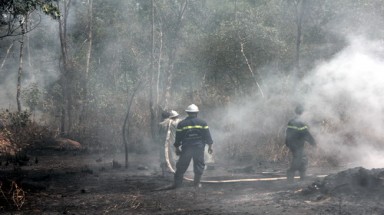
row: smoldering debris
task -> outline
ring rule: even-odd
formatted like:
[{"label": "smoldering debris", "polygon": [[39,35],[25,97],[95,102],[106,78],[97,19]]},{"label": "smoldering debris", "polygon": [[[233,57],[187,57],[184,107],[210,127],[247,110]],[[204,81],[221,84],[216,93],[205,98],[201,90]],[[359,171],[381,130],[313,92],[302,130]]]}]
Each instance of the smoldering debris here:
[{"label": "smoldering debris", "polygon": [[309,185],[306,189],[303,189],[301,193],[306,195],[311,194],[321,194],[323,195],[340,197],[341,196],[354,197],[358,196],[360,197],[364,196],[365,197],[382,195],[384,192],[383,182],[384,180],[384,168],[378,169],[373,169],[369,170],[362,167],[355,167],[357,168],[348,169],[335,174],[330,175]]}]

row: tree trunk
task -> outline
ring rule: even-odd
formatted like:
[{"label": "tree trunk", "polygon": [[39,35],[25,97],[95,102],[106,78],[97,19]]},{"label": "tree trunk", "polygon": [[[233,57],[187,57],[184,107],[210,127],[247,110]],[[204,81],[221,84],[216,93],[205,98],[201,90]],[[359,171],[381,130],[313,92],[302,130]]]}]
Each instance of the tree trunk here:
[{"label": "tree trunk", "polygon": [[134,89],[132,93],[131,97],[128,103],[128,107],[124,122],[122,130],[123,140],[123,142],[125,150],[125,168],[128,168],[129,166],[128,154],[129,150],[128,136],[130,129],[129,122],[130,112],[134,97],[141,84],[141,80],[140,80],[137,85]]},{"label": "tree trunk", "polygon": [[87,110],[88,104],[88,97],[87,99],[88,91],[88,81],[90,66],[91,55],[92,51],[93,35],[92,36],[93,26],[92,24],[93,20],[93,8],[92,10],[93,4],[93,0],[88,0],[88,23],[89,27],[88,32],[88,48],[87,53],[86,64],[84,81],[82,102],[83,100],[82,106],[82,110],[80,114],[79,125],[83,124],[86,117]]},{"label": "tree trunk", "polygon": [[68,78],[69,68],[69,59],[67,47],[68,47],[67,40],[67,21],[68,17],[69,7],[71,0],[64,0],[63,3],[64,7],[62,11],[62,15],[59,19],[59,34],[61,47],[61,51],[62,55],[61,58],[63,66],[61,72],[61,82],[60,80],[62,91],[62,103],[60,107],[61,109],[61,120],[60,133],[63,134],[67,132],[67,128],[69,129],[72,123],[71,108],[72,107],[71,96],[69,90],[68,82],[69,82]]},{"label": "tree trunk", "polygon": [[177,48],[176,43],[178,42],[179,36],[181,29],[182,20],[186,9],[187,8],[188,0],[185,0],[181,7],[179,12],[178,13],[177,22],[175,28],[175,32],[173,32],[172,36],[174,37],[168,41],[172,41],[170,45],[169,46],[169,53],[168,68],[166,76],[167,77],[165,85],[164,100],[164,107],[167,109],[169,105],[169,101],[171,97],[171,89],[173,77],[174,69],[174,64]]},{"label": "tree trunk", "polygon": [[163,42],[163,34],[161,26],[161,22],[160,25],[160,44],[158,60],[157,76],[156,83],[156,104],[159,104],[159,99],[160,85],[161,69],[162,52]]},{"label": "tree trunk", "polygon": [[155,38],[154,34],[155,34],[154,30],[155,26],[155,15],[154,0],[152,0],[151,3],[151,14],[152,18],[151,22],[152,26],[151,31],[151,40],[152,38],[151,45],[151,63],[150,61],[151,66],[149,76],[150,81],[150,85],[149,90],[150,90],[149,95],[149,100],[150,118],[151,134],[152,140],[155,144],[157,136],[156,130],[157,132],[157,115],[154,103],[153,92],[153,86],[155,77],[154,58],[154,52],[155,46],[154,42]]},{"label": "tree trunk", "polygon": [[164,108],[169,108],[169,101],[171,97],[171,89],[173,77],[174,67],[174,60],[175,56],[174,51],[175,53],[175,48],[172,48],[170,55],[169,53],[168,69],[166,75],[167,79],[166,80],[165,86],[164,101]]},{"label": "tree trunk", "polygon": [[17,83],[17,91],[16,95],[17,107],[18,112],[21,112],[21,104],[20,100],[21,92],[21,81],[23,70],[23,58],[24,44],[25,30],[26,16],[23,16],[22,20],[20,20],[20,25],[22,33],[20,43],[20,48],[19,61],[19,65]]},{"label": "tree trunk", "polygon": [[[87,80],[89,72],[90,63],[92,47],[93,38],[92,36],[93,24],[92,26],[93,16],[92,6],[93,0],[89,0],[88,3],[88,23],[89,27],[88,36],[88,40],[89,44],[88,45],[87,58],[85,75],[86,80],[85,81],[85,85],[87,82]],[[87,88],[83,89],[86,90],[86,89]]]},{"label": "tree trunk", "polygon": [[300,50],[302,39],[302,23],[304,15],[306,8],[307,1],[305,0],[301,0],[297,2],[296,7],[296,22],[297,26],[296,45],[295,61],[296,73],[296,78],[298,79],[302,78],[303,75],[300,69]]}]

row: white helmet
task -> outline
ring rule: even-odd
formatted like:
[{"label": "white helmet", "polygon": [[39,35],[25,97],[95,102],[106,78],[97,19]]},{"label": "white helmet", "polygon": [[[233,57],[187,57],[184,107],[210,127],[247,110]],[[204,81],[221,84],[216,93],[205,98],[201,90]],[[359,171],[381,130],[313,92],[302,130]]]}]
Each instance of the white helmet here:
[{"label": "white helmet", "polygon": [[176,110],[171,110],[171,112],[169,118],[171,118],[179,116],[178,112],[174,111]]},{"label": "white helmet", "polygon": [[190,104],[192,105],[189,105],[185,111],[188,112],[193,112],[191,113],[195,112],[199,112],[199,108],[194,104]]}]

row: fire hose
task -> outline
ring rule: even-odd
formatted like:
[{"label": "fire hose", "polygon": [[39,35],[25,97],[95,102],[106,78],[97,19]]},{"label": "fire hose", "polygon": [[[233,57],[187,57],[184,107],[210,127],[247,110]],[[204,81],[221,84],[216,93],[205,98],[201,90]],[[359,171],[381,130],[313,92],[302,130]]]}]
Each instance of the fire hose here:
[{"label": "fire hose", "polygon": [[[266,181],[270,181],[285,180],[288,178],[284,177],[270,177],[268,178],[245,178],[237,179],[217,180],[202,180],[199,182],[204,183],[225,183],[244,182],[249,182]],[[175,170],[170,161],[169,151],[170,145],[170,141],[165,141],[165,159],[168,167],[170,171],[174,174],[175,172]],[[170,133],[170,129],[168,129],[167,135],[167,139],[165,140],[169,140]],[[184,179],[189,181],[193,181],[193,179],[186,177],[184,177]],[[324,177],[327,175],[317,175],[314,177]],[[299,178],[297,175],[295,178]]]}]

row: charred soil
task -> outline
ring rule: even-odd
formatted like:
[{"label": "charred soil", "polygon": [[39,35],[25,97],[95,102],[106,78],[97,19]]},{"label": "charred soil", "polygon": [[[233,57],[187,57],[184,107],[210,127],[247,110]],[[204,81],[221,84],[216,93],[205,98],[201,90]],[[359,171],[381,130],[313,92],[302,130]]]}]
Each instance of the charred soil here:
[{"label": "charred soil", "polygon": [[[310,177],[305,181],[287,184],[285,180],[250,182],[222,183],[204,183],[201,188],[193,188],[192,182],[186,181],[181,189],[156,191],[157,189],[172,184],[172,175],[164,176],[158,168],[148,166],[145,159],[134,159],[128,169],[116,164],[122,163],[122,157],[110,157],[92,154],[71,152],[71,153],[55,152],[32,158],[29,165],[20,167],[1,165],[1,213],[8,214],[384,214],[384,205],[382,201],[384,194],[383,182],[384,178],[384,169],[378,169],[369,170],[362,168],[353,168],[331,174],[323,178]],[[241,168],[226,168],[229,178],[248,178],[265,177],[266,170],[255,168],[254,172],[233,171]],[[206,170],[205,179],[221,177],[222,172],[218,166],[215,170]],[[283,173],[282,170],[266,173],[276,177]],[[244,170],[251,169],[245,166]]]}]

